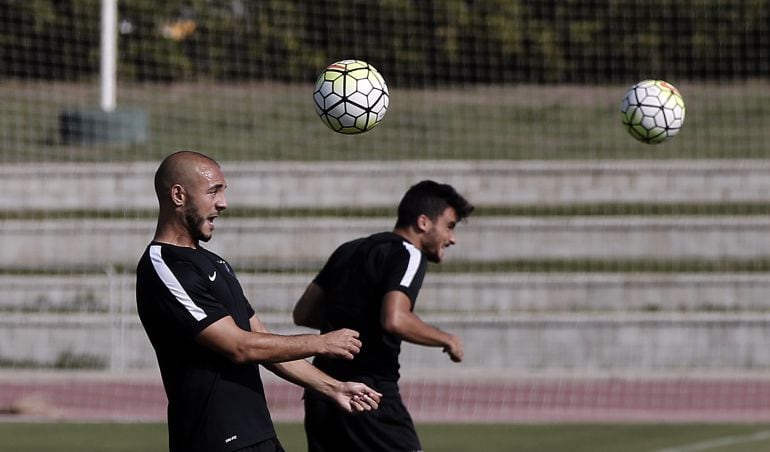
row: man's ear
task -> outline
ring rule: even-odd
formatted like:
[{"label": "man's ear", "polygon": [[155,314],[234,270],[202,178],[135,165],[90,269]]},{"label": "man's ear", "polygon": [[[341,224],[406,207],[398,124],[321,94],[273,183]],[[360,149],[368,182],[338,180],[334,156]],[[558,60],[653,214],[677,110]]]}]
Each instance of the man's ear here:
[{"label": "man's ear", "polygon": [[174,205],[178,207],[184,205],[186,200],[186,191],[180,184],[176,184],[171,187],[170,192],[171,201]]},{"label": "man's ear", "polygon": [[432,221],[427,215],[423,214],[422,214],[417,217],[416,225],[419,231],[422,232],[428,231],[432,222]]}]

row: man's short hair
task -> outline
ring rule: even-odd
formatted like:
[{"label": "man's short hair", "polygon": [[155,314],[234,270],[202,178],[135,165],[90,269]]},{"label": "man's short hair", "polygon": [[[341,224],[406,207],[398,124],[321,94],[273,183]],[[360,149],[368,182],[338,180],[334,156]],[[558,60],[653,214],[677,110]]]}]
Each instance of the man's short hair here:
[{"label": "man's short hair", "polygon": [[199,152],[186,150],[175,152],[167,156],[160,164],[154,176],[154,187],[159,200],[167,193],[173,183],[178,183],[182,181],[174,180],[180,177],[180,161],[194,159],[200,161],[206,161],[218,166],[220,165],[212,158]]},{"label": "man's short hair", "polygon": [[474,207],[450,185],[438,183],[431,180],[424,180],[409,188],[402,199],[398,207],[398,214],[396,227],[403,227],[415,224],[419,216],[424,214],[434,222],[448,207],[453,207],[457,214],[458,221],[465,219],[473,212]]}]

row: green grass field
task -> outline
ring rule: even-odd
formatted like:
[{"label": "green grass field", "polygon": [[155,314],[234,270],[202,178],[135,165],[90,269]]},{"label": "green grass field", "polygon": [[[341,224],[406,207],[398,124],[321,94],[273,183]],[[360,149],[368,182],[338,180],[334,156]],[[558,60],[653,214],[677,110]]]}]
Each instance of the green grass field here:
[{"label": "green grass field", "polygon": [[[426,424],[418,427],[424,449],[431,452],[465,452],[474,451],[497,452],[509,451],[528,452],[687,452],[691,451],[738,452],[770,450],[770,425],[600,425],[596,424],[564,425],[453,425]],[[165,450],[167,438],[164,424],[132,424],[0,423],[0,449],[6,452],[157,452]],[[306,451],[306,446],[302,426],[298,424],[278,424],[278,434],[287,452]]]},{"label": "green grass field", "polygon": [[225,84],[209,83],[120,85],[118,108],[140,108],[149,115],[149,142],[139,145],[115,148],[101,145],[75,146],[62,144],[58,131],[58,114],[67,109],[92,109],[99,105],[97,83],[56,83],[8,81],[0,85],[0,160],[4,162],[49,161],[157,161],[174,149],[193,148],[216,154],[219,160],[302,160],[487,159],[770,158],[770,82],[764,81],[729,84],[678,83],[688,107],[684,129],[676,138],[662,146],[649,146],[633,141],[620,124],[619,104],[627,85],[597,86],[531,85],[446,87],[422,90],[392,87],[390,108],[381,126],[354,138],[333,133],[318,119],[312,105],[312,84],[283,85],[272,83]]}]

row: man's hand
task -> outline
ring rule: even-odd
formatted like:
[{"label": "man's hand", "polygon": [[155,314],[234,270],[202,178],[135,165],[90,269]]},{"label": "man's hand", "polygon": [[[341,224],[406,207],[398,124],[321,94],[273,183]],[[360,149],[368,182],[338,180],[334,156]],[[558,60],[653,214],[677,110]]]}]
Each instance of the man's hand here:
[{"label": "man's hand", "polygon": [[359,354],[362,343],[358,338],[360,334],[356,331],[348,329],[340,329],[321,335],[323,343],[323,350],[318,354],[332,358],[342,358],[352,360],[356,354]]},{"label": "man's hand", "polygon": [[349,413],[355,413],[369,411],[378,409],[380,400],[382,395],[362,383],[352,382],[343,382],[330,396],[338,405],[342,409]]},{"label": "man's hand", "polygon": [[463,358],[463,346],[462,342],[459,337],[450,334],[450,338],[447,344],[444,346],[443,351],[449,354],[450,359],[454,362],[461,362]]}]

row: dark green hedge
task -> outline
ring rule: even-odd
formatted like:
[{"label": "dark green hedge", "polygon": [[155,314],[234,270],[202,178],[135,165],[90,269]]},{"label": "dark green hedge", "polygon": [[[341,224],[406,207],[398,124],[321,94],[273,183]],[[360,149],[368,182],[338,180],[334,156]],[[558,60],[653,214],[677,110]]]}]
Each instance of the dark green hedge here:
[{"label": "dark green hedge", "polygon": [[[612,82],[651,76],[674,79],[731,79],[770,76],[770,0],[310,0],[121,0],[119,4],[124,33],[119,36],[121,78],[142,81],[274,79],[292,81],[311,81],[326,64],[344,58],[365,59],[380,69],[391,84],[426,85],[463,82]],[[98,71],[100,0],[0,0],[0,77],[30,77],[48,79],[75,79],[93,77]],[[182,29],[184,23],[196,25],[193,32],[181,38],[164,37],[163,29]]]}]

